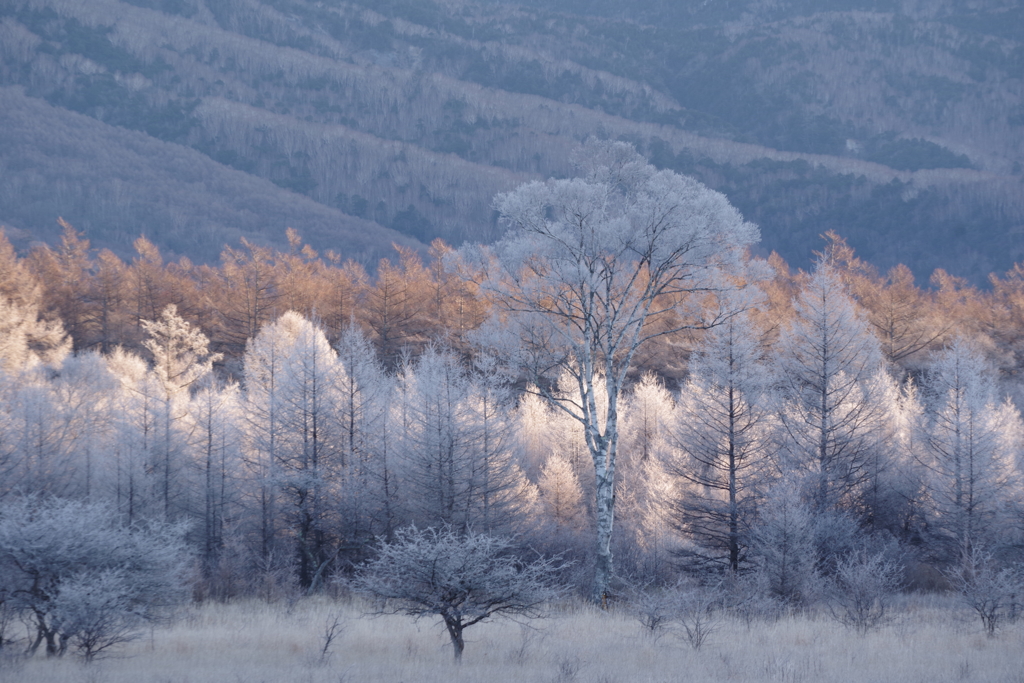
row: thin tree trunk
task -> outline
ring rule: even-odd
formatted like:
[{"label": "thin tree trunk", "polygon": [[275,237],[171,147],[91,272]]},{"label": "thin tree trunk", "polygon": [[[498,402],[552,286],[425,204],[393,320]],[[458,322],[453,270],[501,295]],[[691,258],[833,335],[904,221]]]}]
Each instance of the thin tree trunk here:
[{"label": "thin tree trunk", "polygon": [[446,619],[445,623],[450,636],[453,648],[454,660],[457,664],[461,664],[465,645],[463,635],[463,626],[460,622],[453,619]]}]

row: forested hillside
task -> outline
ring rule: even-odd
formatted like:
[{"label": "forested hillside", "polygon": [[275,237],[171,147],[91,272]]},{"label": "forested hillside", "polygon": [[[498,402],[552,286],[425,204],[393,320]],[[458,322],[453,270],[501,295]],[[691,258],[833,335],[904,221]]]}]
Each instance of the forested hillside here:
[{"label": "forested hillside", "polygon": [[817,235],[834,228],[882,270],[903,261],[921,278],[938,266],[979,283],[1023,258],[1024,62],[1021,9],[1013,3],[828,2],[629,3],[636,11],[626,18],[618,3],[337,2],[293,0],[81,0],[3,0],[0,4],[0,79],[4,100],[0,218],[19,250],[35,239],[57,240],[61,215],[125,259],[140,231],[170,254],[208,263],[240,235],[283,248],[285,226],[297,228],[314,247],[372,263],[399,233],[423,245],[438,236],[453,244],[497,238],[492,196],[530,178],[569,174],[574,146],[590,135],[630,140],[657,165],[690,174],[727,195],[762,230],[764,254],[776,249],[791,263],[806,266]]}]

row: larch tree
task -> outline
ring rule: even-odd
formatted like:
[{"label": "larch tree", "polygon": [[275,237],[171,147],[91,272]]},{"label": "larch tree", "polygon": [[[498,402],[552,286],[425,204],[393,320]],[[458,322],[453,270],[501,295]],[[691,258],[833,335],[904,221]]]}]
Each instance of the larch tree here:
[{"label": "larch tree", "polygon": [[91,336],[89,328],[93,321],[91,294],[91,275],[92,265],[89,253],[90,244],[67,222],[62,218],[57,220],[63,230],[60,247],[55,250],[46,245],[34,248],[28,258],[31,269],[45,286],[44,300],[49,317],[55,317],[61,321],[74,342],[77,349],[82,348],[82,343]]},{"label": "larch tree", "polygon": [[125,336],[124,330],[128,327],[125,299],[126,268],[123,262],[109,249],[104,249],[98,254],[92,294],[95,304],[95,341],[102,352],[107,353]]},{"label": "larch tree", "polygon": [[814,513],[803,499],[801,492],[793,483],[784,480],[770,490],[751,535],[751,554],[755,566],[754,575],[764,591],[770,596],[790,604],[799,604],[812,601],[819,586],[816,540],[818,531]]},{"label": "larch tree", "polygon": [[52,400],[56,409],[47,418],[59,424],[72,460],[67,475],[75,477],[69,491],[88,500],[100,494],[106,481],[106,460],[103,456],[111,447],[110,439],[113,421],[112,404],[118,388],[116,378],[109,372],[105,359],[96,352],[86,351],[67,357],[50,380]]},{"label": "larch tree", "polygon": [[192,467],[198,476],[198,495],[193,507],[193,515],[201,520],[192,531],[199,541],[204,572],[209,576],[215,568],[225,544],[225,525],[233,515],[233,507],[238,495],[235,483],[240,475],[241,433],[242,420],[240,407],[241,399],[237,385],[233,383],[224,385],[211,375],[204,378],[187,406],[191,437],[190,447]]},{"label": "larch tree", "polygon": [[[690,326],[711,324],[695,310],[681,310],[694,294],[724,286],[721,273],[740,268],[744,250],[758,240],[758,229],[744,220],[723,195],[709,189],[692,178],[653,168],[627,143],[595,143],[585,146],[579,177],[530,182],[496,197],[495,205],[509,231],[482,260],[491,277],[482,284],[495,303],[491,326],[479,339],[513,348],[517,366],[552,402],[582,425],[595,474],[596,556],[593,599],[604,603],[614,573],[612,549],[616,460],[619,434],[619,401],[638,350],[650,339]],[[558,395],[551,386],[561,374],[573,383]],[[597,391],[604,393],[605,409],[599,411]]]},{"label": "larch tree", "polygon": [[915,286],[913,272],[903,264],[891,268],[885,277],[881,277],[873,266],[855,256],[854,251],[843,238],[832,230],[824,234],[827,244],[823,256],[836,268],[836,272],[852,296],[863,308],[865,317],[879,339],[881,349],[889,363],[906,366],[922,351],[934,344],[949,331],[951,325],[940,320],[934,313],[932,299]]},{"label": "larch tree", "polygon": [[335,535],[334,520],[336,511],[330,503],[337,490],[339,425],[337,420],[339,368],[336,355],[321,329],[295,312],[287,312],[276,321],[264,327],[246,350],[246,378],[253,418],[261,422],[256,428],[257,446],[270,461],[267,465],[270,482],[289,503],[287,518],[296,553],[300,586],[314,590],[333,557],[330,550]]},{"label": "larch tree", "polygon": [[376,284],[367,290],[363,309],[363,320],[372,331],[381,358],[387,367],[396,367],[404,347],[421,347],[426,339],[422,334],[430,287],[428,283],[429,276],[415,252],[407,249],[399,249],[400,260],[397,266],[388,259],[381,259],[377,271]]},{"label": "larch tree", "polygon": [[672,450],[669,439],[675,405],[671,394],[653,373],[647,372],[631,388],[624,401],[619,471],[622,484],[617,490],[618,517],[624,522],[618,526],[620,542],[630,549],[634,564],[630,571],[635,575],[642,573],[649,578],[659,576],[670,564],[668,552],[674,532],[670,528],[669,506],[672,499],[672,479],[666,470]]},{"label": "larch tree", "polygon": [[248,474],[251,504],[258,509],[259,559],[264,562],[272,562],[278,550],[278,512],[279,494],[276,483],[284,427],[281,388],[284,381],[283,368],[288,340],[274,325],[268,325],[246,342],[243,368],[245,385],[245,399],[243,405],[243,460]]},{"label": "larch tree", "polygon": [[40,364],[49,365],[58,364],[71,351],[71,341],[67,337],[60,321],[44,321],[39,314],[38,305],[34,303],[21,303],[0,295],[0,373],[12,375]]},{"label": "larch tree", "polygon": [[153,477],[161,470],[156,444],[160,427],[160,403],[163,390],[143,359],[118,347],[107,358],[107,365],[120,386],[113,398],[113,424],[114,490],[117,509],[131,523],[153,516],[152,511],[160,497],[158,493],[163,488]]},{"label": "larch tree", "polygon": [[14,418],[15,454],[15,467],[8,477],[8,484],[26,491],[34,491],[48,495],[65,496],[72,493],[74,454],[74,433],[69,428],[68,414],[57,402],[47,377],[39,372],[22,373],[22,379],[12,396],[11,414]]},{"label": "larch tree", "polygon": [[780,412],[785,470],[803,477],[803,492],[815,513],[858,510],[863,488],[879,470],[879,456],[888,447],[890,428],[886,408],[879,395],[879,383],[886,381],[878,342],[832,266],[823,261],[818,264],[795,303],[796,318],[781,336],[778,362],[784,391],[784,406]]},{"label": "larch tree", "polygon": [[513,445],[510,409],[511,400],[507,387],[507,381],[494,360],[486,357],[477,357],[475,366],[469,373],[470,385],[467,400],[471,454],[470,471],[471,488],[470,492],[474,528],[485,533],[503,533],[517,528],[517,521],[527,516],[536,497],[535,489],[526,478],[515,456]]},{"label": "larch tree", "polygon": [[277,280],[278,275],[271,250],[267,248],[254,245],[243,238],[241,249],[226,248],[221,255],[222,266],[220,271],[221,277],[216,283],[214,295],[220,320],[218,338],[227,348],[243,349],[247,344],[273,316],[280,293]]},{"label": "larch tree", "polygon": [[182,422],[186,416],[190,389],[195,383],[211,372],[213,363],[221,359],[221,355],[209,352],[209,341],[203,333],[178,315],[176,305],[170,304],[163,309],[159,319],[142,321],[142,326],[148,337],[143,344],[153,357],[153,375],[160,390],[157,397],[159,427],[155,435],[156,461],[151,464],[161,472],[161,495],[165,518],[170,519],[178,508],[184,507],[175,499],[182,494],[176,481],[186,445]]},{"label": "larch tree", "polygon": [[451,350],[431,346],[414,364],[406,363],[402,373],[402,381],[405,386],[405,407],[409,420],[406,441],[407,474],[419,521],[428,526],[445,524],[457,529],[471,528],[474,516],[472,493],[473,436],[470,423],[471,414],[469,404],[470,380],[458,357]]},{"label": "larch tree", "polygon": [[337,407],[338,431],[338,464],[340,475],[340,505],[344,521],[342,543],[353,549],[361,549],[379,533],[390,534],[394,530],[390,523],[395,494],[394,474],[388,461],[387,402],[389,383],[370,342],[359,327],[349,324],[341,333],[336,348],[338,352]]},{"label": "larch tree", "polygon": [[892,268],[887,274],[885,280],[861,299],[862,303],[868,311],[868,318],[880,339],[883,352],[890,362],[906,365],[915,359],[920,353],[939,341],[949,332],[950,325],[935,315],[930,297],[915,286],[912,272],[903,264]]},{"label": "larch tree", "polygon": [[566,543],[567,539],[577,536],[586,526],[586,509],[583,503],[583,490],[570,462],[557,452],[553,452],[541,469],[537,483],[540,508],[543,512],[545,525],[545,536],[553,537],[556,542]]},{"label": "larch tree", "polygon": [[5,477],[5,488],[15,487],[60,497],[91,496],[96,480],[97,452],[102,453],[110,445],[111,397],[115,394],[116,382],[106,370],[103,359],[95,353],[83,352],[68,357],[58,366],[44,372],[39,368],[19,374],[11,392],[5,395],[6,421],[0,420],[6,427],[0,441],[8,441],[15,447],[17,467]]},{"label": "larch tree", "polygon": [[37,307],[41,304],[42,290],[40,284],[24,260],[20,259],[6,235],[3,228],[0,228],[0,300],[6,300],[18,306],[33,305]]},{"label": "larch tree", "polygon": [[680,482],[678,497],[674,502],[675,524],[692,543],[686,554],[696,568],[727,569],[735,574],[746,563],[751,531],[763,489],[774,469],[772,404],[769,400],[773,379],[766,355],[748,315],[738,314],[719,327],[709,331],[691,358],[691,377],[681,391],[671,437],[679,455],[671,460],[668,469]]},{"label": "larch tree", "polygon": [[139,237],[133,244],[138,254],[126,271],[130,305],[133,309],[132,314],[137,330],[141,332],[143,321],[155,321],[160,314],[174,299],[171,285],[172,277],[169,269],[165,264],[158,248],[145,237]]},{"label": "larch tree", "polygon": [[928,488],[933,516],[930,526],[950,561],[966,562],[978,551],[986,551],[995,542],[998,517],[1013,488],[1016,469],[1014,459],[1019,452],[1024,435],[1019,413],[1010,402],[996,403],[994,372],[977,347],[963,339],[956,339],[936,360],[927,374],[924,389],[931,406],[925,441],[925,465],[929,471]]}]

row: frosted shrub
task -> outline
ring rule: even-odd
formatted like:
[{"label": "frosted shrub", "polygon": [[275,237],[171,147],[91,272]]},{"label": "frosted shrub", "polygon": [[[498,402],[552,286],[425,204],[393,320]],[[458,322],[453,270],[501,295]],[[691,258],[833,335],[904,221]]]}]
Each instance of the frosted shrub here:
[{"label": "frosted shrub", "polygon": [[858,552],[837,561],[834,575],[828,584],[828,606],[833,617],[838,621],[862,634],[885,623],[890,619],[892,603],[903,582],[903,567],[899,563],[887,558],[884,553]]},{"label": "frosted shrub", "polygon": [[1024,589],[1024,578],[1018,565],[1002,566],[988,553],[977,549],[946,575],[953,589],[959,596],[961,602],[975,612],[981,621],[987,636],[993,637],[1000,626],[1010,615],[1016,601]]},{"label": "frosted shrub", "polygon": [[380,543],[377,557],[363,566],[354,583],[354,588],[379,599],[378,614],[404,614],[415,617],[432,616],[440,617],[449,633],[456,661],[460,663],[465,644],[463,633],[464,629],[497,615],[539,616],[544,603],[562,594],[563,590],[553,579],[563,567],[561,561],[541,558],[526,562],[515,555],[513,540],[470,532],[460,533],[449,527],[421,530],[411,527],[396,532],[396,541]]},{"label": "frosted shrub", "polygon": [[43,497],[25,497],[0,505],[0,595],[8,595],[10,607],[36,632],[28,650],[33,653],[45,641],[47,656],[63,655],[71,645],[89,660],[118,644],[133,639],[141,625],[159,618],[164,609],[187,598],[185,572],[188,559],[183,540],[184,527],[154,523],[145,528],[123,526],[112,511],[103,506]]}]

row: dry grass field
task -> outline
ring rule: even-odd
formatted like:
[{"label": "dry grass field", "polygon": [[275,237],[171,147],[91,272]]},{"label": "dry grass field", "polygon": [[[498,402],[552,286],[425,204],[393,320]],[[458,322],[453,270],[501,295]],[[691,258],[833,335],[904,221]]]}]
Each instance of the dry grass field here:
[{"label": "dry grass field", "polygon": [[[1024,623],[1009,624],[994,638],[987,638],[967,615],[959,619],[948,605],[918,601],[906,604],[894,623],[861,637],[826,617],[792,617],[769,623],[725,619],[698,652],[681,636],[669,633],[657,638],[645,635],[637,621],[625,613],[602,613],[587,606],[575,606],[525,626],[504,619],[469,628],[463,665],[454,665],[448,638],[438,623],[395,616],[366,618],[358,605],[308,599],[289,606],[254,603],[197,606],[186,610],[173,625],[156,629],[122,649],[118,655],[89,665],[72,656],[57,660],[7,660],[0,671],[0,681],[26,683],[492,683],[504,681],[556,683],[701,683],[705,682],[864,683],[1024,683]],[[321,657],[324,627],[339,616],[342,628],[326,657]]]}]

